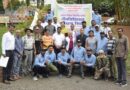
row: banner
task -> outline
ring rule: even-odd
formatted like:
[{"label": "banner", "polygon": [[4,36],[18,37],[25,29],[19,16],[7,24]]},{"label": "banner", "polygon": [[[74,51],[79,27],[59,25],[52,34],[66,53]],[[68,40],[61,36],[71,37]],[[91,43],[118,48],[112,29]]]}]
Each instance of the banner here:
[{"label": "banner", "polygon": [[56,7],[54,11],[55,12],[55,16],[57,17],[59,22],[64,21],[65,21],[66,27],[69,28],[71,27],[69,26],[73,23],[75,26],[75,28],[79,28],[78,29],[82,27],[82,21],[86,21],[87,23],[87,25],[91,25],[92,15],[92,4],[56,4]]}]

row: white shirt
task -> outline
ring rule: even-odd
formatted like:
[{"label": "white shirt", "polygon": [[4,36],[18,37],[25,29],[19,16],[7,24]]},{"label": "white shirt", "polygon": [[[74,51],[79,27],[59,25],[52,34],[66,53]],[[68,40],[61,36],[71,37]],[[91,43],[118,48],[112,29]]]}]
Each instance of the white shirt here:
[{"label": "white shirt", "polygon": [[56,33],[54,34],[53,35],[54,44],[57,46],[62,46],[62,42],[66,39],[65,38],[64,34],[60,33],[61,34]]},{"label": "white shirt", "polygon": [[44,28],[49,24],[46,22],[43,23],[41,23],[41,26]]},{"label": "white shirt", "polygon": [[57,28],[61,26],[60,23],[54,23],[53,21],[52,25],[55,26],[56,31],[57,33]]},{"label": "white shirt", "polygon": [[105,32],[104,33],[108,35],[108,32],[112,30],[111,29],[110,27],[101,27],[101,30]]},{"label": "white shirt", "polygon": [[32,36],[28,37],[26,34],[22,39],[24,43],[24,49],[33,49],[33,48],[34,42],[35,44],[34,37]]},{"label": "white shirt", "polygon": [[6,54],[6,50],[14,50],[15,48],[15,39],[14,35],[9,32],[8,32],[4,34],[2,38],[2,54]]}]

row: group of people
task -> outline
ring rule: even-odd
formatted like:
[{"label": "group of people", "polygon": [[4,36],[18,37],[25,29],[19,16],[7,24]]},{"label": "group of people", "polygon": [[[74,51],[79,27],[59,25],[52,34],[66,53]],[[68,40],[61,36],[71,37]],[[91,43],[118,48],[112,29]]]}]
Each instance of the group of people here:
[{"label": "group of people", "polygon": [[[10,83],[9,81],[16,80],[20,79],[22,75],[26,76],[33,72],[33,80],[38,80],[38,77],[42,76],[47,78],[51,75],[51,71],[57,73],[60,77],[65,74],[69,79],[72,75],[73,71],[80,71],[81,78],[84,79],[86,75],[87,76],[93,76],[95,80],[104,79],[106,80],[111,79],[116,80],[117,78],[116,84],[120,84],[121,86],[125,86],[127,85],[126,74],[126,69],[125,60],[127,59],[128,51],[128,38],[123,33],[123,28],[119,28],[117,29],[118,37],[114,37],[113,33],[107,22],[104,22],[103,27],[101,24],[101,16],[95,11],[94,17],[92,21],[91,22],[91,26],[87,26],[86,20],[81,22],[82,26],[80,30],[76,30],[74,24],[71,24],[69,29],[65,27],[65,22],[63,21],[59,23],[57,20],[57,17],[52,17],[50,10],[47,15],[43,20],[38,19],[36,27],[35,25],[33,30],[32,30],[28,28],[25,29],[25,34],[22,38],[21,34],[21,30],[16,30],[16,34],[14,35],[14,31],[15,27],[13,24],[9,24],[8,27],[8,32],[5,33],[2,38],[2,50],[3,56],[5,56],[9,57],[9,59],[7,67],[3,68],[3,82],[7,84],[11,84]],[[117,65],[117,69],[116,71],[116,67]]]}]

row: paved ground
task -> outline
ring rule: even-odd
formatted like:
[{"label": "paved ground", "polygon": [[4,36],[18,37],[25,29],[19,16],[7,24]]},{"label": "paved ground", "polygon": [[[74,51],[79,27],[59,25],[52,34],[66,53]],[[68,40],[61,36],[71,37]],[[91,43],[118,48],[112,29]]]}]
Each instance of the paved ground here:
[{"label": "paved ground", "polygon": [[0,90],[130,90],[130,78],[129,76],[128,82],[128,86],[126,87],[121,87],[117,85],[116,86],[113,82],[109,81],[104,81],[102,80],[96,81],[91,78],[85,78],[84,80],[77,76],[73,76],[72,78],[67,78],[65,77],[59,78],[56,76],[52,76],[54,77],[44,78],[43,78],[37,81],[33,81],[31,77],[26,77],[20,80],[12,82],[10,85],[6,85],[2,83],[0,83]]}]

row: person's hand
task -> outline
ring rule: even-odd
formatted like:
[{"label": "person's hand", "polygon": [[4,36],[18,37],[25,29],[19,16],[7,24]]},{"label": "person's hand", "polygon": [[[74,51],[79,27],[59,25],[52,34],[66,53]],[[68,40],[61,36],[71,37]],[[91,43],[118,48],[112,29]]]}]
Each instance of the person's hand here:
[{"label": "person's hand", "polygon": [[127,55],[125,55],[124,58],[124,60],[127,60]]},{"label": "person's hand", "polygon": [[61,61],[58,61],[59,64],[61,64]]},{"label": "person's hand", "polygon": [[86,62],[82,61],[80,63],[81,65],[85,65],[83,64]]},{"label": "person's hand", "polygon": [[48,64],[49,62],[47,59],[45,63]]}]

